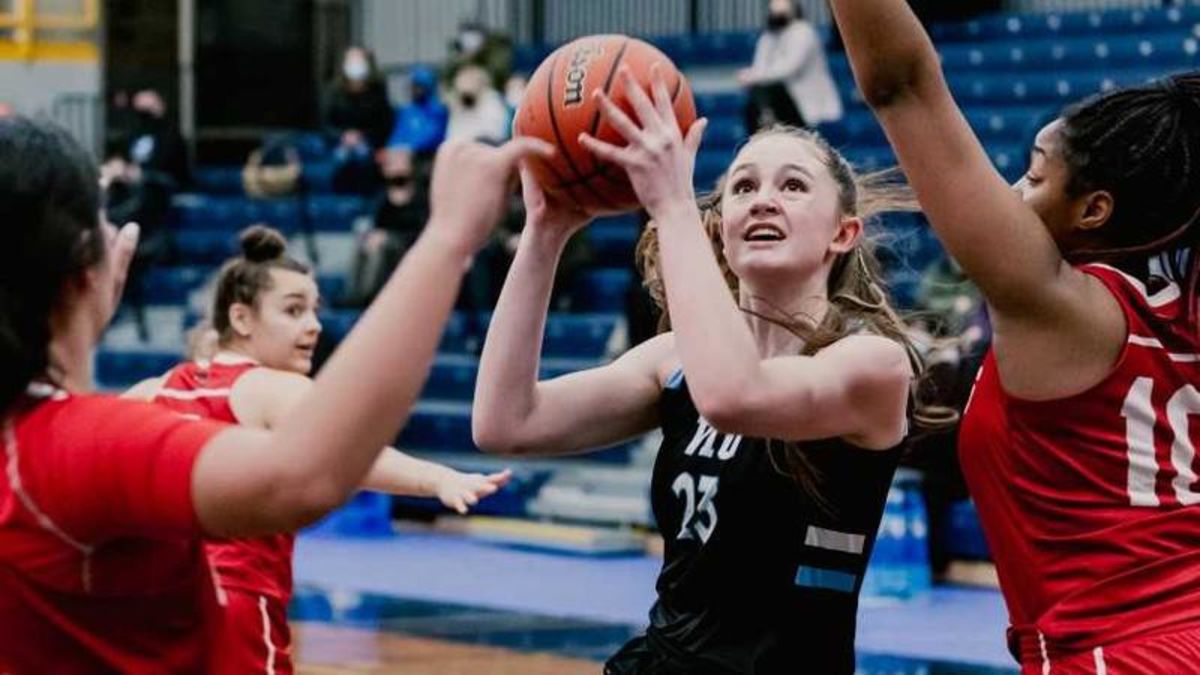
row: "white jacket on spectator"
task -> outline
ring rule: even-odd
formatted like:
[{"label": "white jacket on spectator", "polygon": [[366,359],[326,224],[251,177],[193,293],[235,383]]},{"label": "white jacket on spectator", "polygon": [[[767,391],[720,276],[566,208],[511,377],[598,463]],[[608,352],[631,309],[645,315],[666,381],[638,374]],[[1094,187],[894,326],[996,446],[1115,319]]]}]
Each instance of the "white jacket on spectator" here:
[{"label": "white jacket on spectator", "polygon": [[803,20],[795,20],[778,32],[764,31],[758,39],[750,72],[752,83],[758,84],[783,81],[808,125],[840,119],[843,113],[841,97],[830,72],[820,37],[812,24]]},{"label": "white jacket on spectator", "polygon": [[452,85],[444,97],[449,110],[449,119],[446,136],[446,140],[474,140],[500,143],[509,137],[510,114],[503,97],[493,88],[487,71],[475,66],[468,66],[460,69],[453,79]]}]

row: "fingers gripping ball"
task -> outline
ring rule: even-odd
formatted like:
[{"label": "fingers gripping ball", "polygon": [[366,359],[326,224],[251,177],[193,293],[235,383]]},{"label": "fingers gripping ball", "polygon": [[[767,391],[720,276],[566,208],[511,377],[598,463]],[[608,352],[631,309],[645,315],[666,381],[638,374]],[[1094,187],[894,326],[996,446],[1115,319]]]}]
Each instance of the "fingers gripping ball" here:
[{"label": "fingers gripping ball", "polygon": [[622,79],[617,76],[617,68],[623,65],[629,68],[639,84],[650,96],[651,68],[656,62],[669,92],[681,133],[685,134],[696,118],[694,98],[687,80],[664,54],[646,42],[621,35],[600,35],[581,38],[563,46],[548,56],[532,76],[514,120],[514,135],[541,138],[557,146],[558,152],[551,159],[535,158],[530,162],[532,172],[544,191],[561,199],[572,201],[589,214],[627,212],[638,207],[638,200],[622,169],[597,158],[576,140],[581,132],[587,132],[600,140],[621,146],[625,145],[625,139],[602,118],[599,106],[591,95],[597,90],[604,91],[625,112],[636,119],[625,94]]}]

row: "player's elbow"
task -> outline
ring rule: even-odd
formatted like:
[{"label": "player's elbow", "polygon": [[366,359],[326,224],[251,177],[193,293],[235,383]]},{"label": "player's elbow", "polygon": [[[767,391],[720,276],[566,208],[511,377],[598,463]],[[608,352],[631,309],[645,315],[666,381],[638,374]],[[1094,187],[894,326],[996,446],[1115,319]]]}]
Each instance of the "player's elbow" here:
[{"label": "player's elbow", "polygon": [[752,405],[748,397],[738,386],[714,388],[710,391],[701,390],[692,392],[693,399],[699,414],[713,426],[725,432],[738,433],[737,428],[743,424]]},{"label": "player's elbow", "polygon": [[484,415],[474,415],[472,421],[472,436],[474,444],[485,453],[501,455],[514,455],[521,454],[522,444],[513,425],[505,424],[500,420],[492,419]]},{"label": "player's elbow", "polygon": [[312,479],[302,487],[288,490],[288,496],[284,498],[283,517],[288,521],[288,530],[293,531],[311,525],[343,505],[353,493],[355,489],[350,489],[331,478],[325,477]]},{"label": "player's elbow", "polygon": [[925,59],[914,58],[907,60],[864,66],[856,77],[857,84],[865,103],[872,109],[877,111],[892,108],[917,96],[921,90],[938,77],[940,65]]}]

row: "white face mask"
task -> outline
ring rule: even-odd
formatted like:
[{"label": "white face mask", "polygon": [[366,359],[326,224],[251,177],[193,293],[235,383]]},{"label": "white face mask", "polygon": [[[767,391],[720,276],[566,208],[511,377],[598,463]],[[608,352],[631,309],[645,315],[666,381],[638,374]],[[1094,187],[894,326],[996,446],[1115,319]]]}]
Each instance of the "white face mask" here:
[{"label": "white face mask", "polygon": [[346,60],[343,66],[343,72],[346,77],[351,80],[360,81],[366,79],[369,72],[368,64],[364,60],[356,59]]},{"label": "white face mask", "polygon": [[509,106],[514,108],[519,107],[525,91],[525,82],[511,82],[506,85],[505,92],[505,101]]},{"label": "white face mask", "polygon": [[485,37],[480,31],[466,31],[460,35],[459,42],[460,47],[463,53],[468,54],[473,54],[480,49],[483,45]]}]

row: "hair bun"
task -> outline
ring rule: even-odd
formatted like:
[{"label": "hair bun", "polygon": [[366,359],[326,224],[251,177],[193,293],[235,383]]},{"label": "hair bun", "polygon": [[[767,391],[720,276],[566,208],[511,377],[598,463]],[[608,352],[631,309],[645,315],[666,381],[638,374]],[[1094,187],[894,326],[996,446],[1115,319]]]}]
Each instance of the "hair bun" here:
[{"label": "hair bun", "polygon": [[254,225],[242,231],[239,238],[243,258],[251,262],[264,262],[280,258],[286,252],[286,239],[278,230],[264,225]]}]

